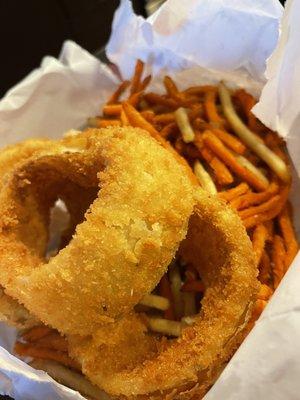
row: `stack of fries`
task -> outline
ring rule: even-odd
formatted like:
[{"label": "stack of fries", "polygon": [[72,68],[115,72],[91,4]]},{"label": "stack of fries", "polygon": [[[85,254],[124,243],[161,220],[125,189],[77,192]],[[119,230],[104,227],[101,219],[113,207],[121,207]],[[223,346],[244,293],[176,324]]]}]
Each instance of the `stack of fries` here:
[{"label": "stack of fries", "polygon": [[[163,137],[184,157],[192,168],[202,187],[213,195],[217,195],[230,204],[238,213],[252,241],[257,263],[259,267],[259,279],[262,284],[253,316],[257,319],[273,292],[277,287],[298,251],[298,245],[291,218],[292,211],[288,199],[291,181],[288,159],[284,142],[277,134],[261,124],[250,111],[257,101],[242,89],[231,92],[222,82],[217,86],[210,85],[190,87],[180,91],[170,76],[164,77],[165,95],[145,91],[152,76],[143,77],[144,63],[138,59],[132,81],[123,81],[102,110],[103,115],[89,119],[89,126],[104,127],[111,125],[124,126],[129,125],[147,130],[155,138]],[[189,278],[180,283],[179,294],[187,290],[191,293],[203,292],[204,287],[196,272],[187,271]],[[170,272],[160,283],[160,294],[169,299],[174,310],[178,295],[170,281]],[[169,308],[165,313],[165,318],[175,320],[179,318]]]},{"label": "stack of fries", "polygon": [[[169,76],[164,77],[165,95],[146,91],[152,76],[143,77],[144,64],[138,59],[132,80],[122,82],[103,108],[102,115],[88,119],[88,126],[101,128],[109,126],[128,126],[139,127],[149,132],[154,138],[166,140],[190,165],[199,181],[200,185],[212,195],[219,196],[237,211],[252,241],[258,267],[261,287],[246,334],[250,331],[289,267],[299,249],[292,222],[292,210],[288,200],[291,181],[288,159],[284,142],[278,135],[260,123],[250,111],[257,101],[243,90],[230,91],[222,82],[217,86],[196,86],[180,90]],[[198,313],[205,288],[197,270],[177,259],[170,267],[168,273],[164,275],[155,291],[143,298],[136,310],[146,312],[148,328],[152,331],[172,337],[180,336],[182,327],[193,323],[193,316]],[[55,361],[75,371],[79,368],[68,356],[66,340],[55,331],[45,327],[37,327],[22,335],[15,348],[18,355]]]}]

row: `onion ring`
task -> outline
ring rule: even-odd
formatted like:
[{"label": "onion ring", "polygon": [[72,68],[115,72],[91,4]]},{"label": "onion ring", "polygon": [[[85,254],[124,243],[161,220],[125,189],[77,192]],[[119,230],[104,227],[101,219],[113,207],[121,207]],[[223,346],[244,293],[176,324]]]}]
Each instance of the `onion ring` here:
[{"label": "onion ring", "polygon": [[[129,127],[87,131],[72,140],[64,140],[56,144],[57,148],[34,155],[5,176],[0,194],[1,215],[0,222],[0,246],[1,282],[7,294],[15,298],[43,322],[56,328],[63,333],[89,334],[102,324],[113,321],[130,311],[144,295],[154,288],[166,270],[181,241],[185,237],[189,218],[195,203],[195,191],[184,166],[180,164],[172,154],[143,131]],[[68,198],[67,194],[89,192],[100,186],[101,190],[85,215],[85,221],[77,226],[76,232],[69,244],[47,263],[44,258],[49,218],[49,210],[57,198]]]},{"label": "onion ring", "polygon": [[192,394],[200,397],[214,381],[241,340],[240,333],[247,323],[258,291],[257,270],[250,240],[237,214],[220,200],[203,193],[199,197],[199,202],[190,221],[187,238],[182,242],[179,252],[186,260],[197,268],[204,282],[206,289],[200,312],[194,319],[194,325],[183,328],[181,337],[167,342],[147,333],[147,329],[142,316],[136,313],[118,322],[97,331],[92,337],[83,338],[69,336],[69,354],[81,363],[83,371],[91,381],[103,389],[109,394],[118,398],[141,398],[162,399],[175,397],[179,394],[185,398],[191,398]]}]

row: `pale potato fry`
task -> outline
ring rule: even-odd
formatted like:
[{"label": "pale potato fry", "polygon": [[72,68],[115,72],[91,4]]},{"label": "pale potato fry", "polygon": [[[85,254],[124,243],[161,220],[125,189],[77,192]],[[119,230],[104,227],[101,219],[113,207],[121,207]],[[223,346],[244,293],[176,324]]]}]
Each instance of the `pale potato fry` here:
[{"label": "pale potato fry", "polygon": [[165,311],[170,307],[170,303],[168,299],[164,297],[157,295],[152,294],[148,294],[138,303],[140,304],[148,307],[155,308],[159,310]]},{"label": "pale potato fry", "polygon": [[210,193],[214,195],[215,194],[217,194],[217,190],[215,185],[211,177],[200,162],[201,161],[197,160],[194,165],[194,172],[200,183],[202,187]]}]

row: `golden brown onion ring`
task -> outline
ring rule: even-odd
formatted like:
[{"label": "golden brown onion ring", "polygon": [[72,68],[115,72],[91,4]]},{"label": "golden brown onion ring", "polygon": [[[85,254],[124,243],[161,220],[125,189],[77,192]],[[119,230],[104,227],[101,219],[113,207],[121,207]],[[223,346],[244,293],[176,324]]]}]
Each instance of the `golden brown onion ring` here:
[{"label": "golden brown onion ring", "polygon": [[[167,268],[180,242],[186,235],[188,220],[195,202],[195,190],[188,177],[184,166],[179,163],[172,154],[143,131],[129,127],[87,131],[72,141],[72,149],[68,148],[66,140],[57,144],[63,148],[35,155],[5,176],[0,193],[0,204],[2,211],[0,222],[0,244],[1,284],[5,287],[6,293],[19,300],[31,312],[44,322],[65,333],[89,334],[100,325],[120,317],[132,309],[144,295],[154,288]],[[79,193],[91,190],[100,186],[100,192],[85,215],[85,221],[78,225],[71,242],[47,263],[43,257],[47,238],[45,233],[49,220],[49,210],[56,199],[66,197],[66,189]]]},{"label": "golden brown onion ring", "polygon": [[257,272],[251,243],[241,222],[236,213],[219,200],[203,193],[199,197],[199,202],[190,221],[188,235],[181,245],[180,252],[187,262],[191,263],[198,269],[206,287],[201,310],[195,318],[194,325],[184,328],[180,338],[167,341],[158,339],[148,334],[142,318],[136,313],[117,323],[99,330],[92,337],[82,338],[77,336],[69,338],[70,354],[82,364],[82,369],[91,381],[116,398],[161,399],[177,397],[181,392],[180,399],[190,398],[195,394],[197,399],[201,397],[216,378],[241,339],[240,332],[248,320],[258,288]]}]

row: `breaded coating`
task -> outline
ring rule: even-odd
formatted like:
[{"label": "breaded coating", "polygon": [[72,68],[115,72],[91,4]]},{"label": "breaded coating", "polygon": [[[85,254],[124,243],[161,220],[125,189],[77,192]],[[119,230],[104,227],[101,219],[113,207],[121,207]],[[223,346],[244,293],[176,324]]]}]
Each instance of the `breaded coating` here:
[{"label": "breaded coating", "polygon": [[[200,399],[215,380],[241,339],[240,333],[249,319],[258,289],[257,270],[250,240],[237,214],[216,197],[200,192],[197,205],[191,218],[187,238],[182,242],[179,252],[186,262],[191,263],[197,268],[206,288],[200,312],[195,318],[194,324],[183,329],[181,337],[167,341],[163,339],[155,345],[157,349],[154,354],[154,346],[147,352],[141,352],[142,342],[149,343],[151,336],[141,333],[142,316],[135,322],[136,328],[126,329],[115,337],[121,339],[114,342],[103,340],[104,331],[97,331],[87,345],[86,339],[69,338],[70,355],[82,363],[82,369],[92,382],[102,388],[114,398],[143,399],[163,399],[168,398],[188,399],[193,398]],[[107,338],[121,327],[112,325]],[[127,346],[129,341],[133,343],[138,342],[137,346]],[[124,353],[130,362],[123,363]],[[143,353],[142,359],[137,357]]]},{"label": "breaded coating", "polygon": [[[5,287],[6,293],[17,299],[31,312],[46,324],[58,329],[61,333],[90,334],[103,324],[114,321],[132,310],[142,297],[153,290],[166,270],[187,231],[188,221],[195,203],[195,187],[191,182],[185,168],[171,153],[142,130],[128,127],[124,128],[91,129],[73,138],[65,139],[58,143],[63,149],[54,146],[54,150],[34,155],[5,176],[0,193],[0,204],[2,211],[0,218],[0,244],[1,284]],[[85,220],[78,225],[70,243],[48,262],[44,260],[50,209],[57,198],[67,199],[69,194],[73,192],[78,194],[76,201],[87,198],[86,193],[92,193],[96,186],[100,192],[85,214]]]},{"label": "breaded coating", "polygon": [[0,321],[6,323],[11,326],[15,327],[19,329],[27,329],[39,324],[38,320],[28,312],[28,310],[11,297],[5,294],[3,288],[0,287]]}]

